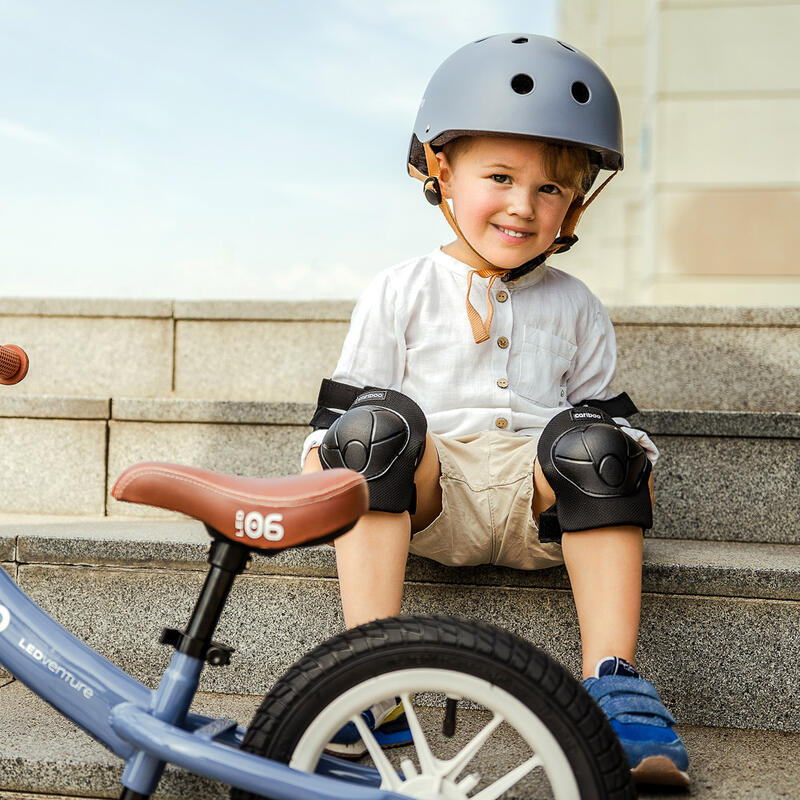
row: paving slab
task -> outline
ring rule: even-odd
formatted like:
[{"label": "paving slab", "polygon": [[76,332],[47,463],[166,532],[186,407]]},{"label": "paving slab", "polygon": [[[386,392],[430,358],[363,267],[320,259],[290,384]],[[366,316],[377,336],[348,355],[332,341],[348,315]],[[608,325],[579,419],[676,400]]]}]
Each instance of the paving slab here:
[{"label": "paving slab", "polygon": [[[677,596],[644,593],[639,658],[644,674],[653,680],[679,720],[685,723],[800,731],[800,709],[794,701],[800,689],[800,641],[795,633],[800,625],[800,602],[713,597]],[[101,653],[151,686],[168,662],[169,649],[156,643],[163,627],[184,627],[204,579],[202,572],[37,565],[21,565],[17,580],[34,602]],[[238,579],[220,624],[218,639],[238,649],[230,667],[204,672],[203,690],[240,694],[259,694],[305,651],[343,628],[337,582],[332,579],[248,574]],[[579,665],[578,626],[569,590],[408,582],[405,589],[404,613],[443,613],[489,621],[512,630],[545,649],[577,674]],[[766,670],[752,670],[754,653]]]},{"label": "paving slab", "polygon": [[213,400],[202,398],[123,398],[113,399],[113,417],[117,420],[163,422],[197,422],[243,424],[308,425],[316,406],[310,403],[301,403],[265,401]]},{"label": "paving slab", "polygon": [[[795,480],[800,471],[800,439],[784,435],[753,437],[658,433],[653,437],[662,454],[656,469],[656,504],[653,537],[767,543],[800,544],[800,484]],[[242,422],[143,422],[114,419],[110,422],[109,487],[125,467],[140,461],[159,460],[188,464],[232,474],[272,476],[297,474],[302,443],[309,430],[300,414],[309,409],[302,404],[260,408],[255,404],[244,409],[226,410],[225,406],[199,403],[195,410],[197,419],[238,414]],[[130,402],[122,411],[174,418],[180,411],[180,403],[156,402],[148,410]],[[111,515],[161,515],[165,513],[108,500],[108,510]],[[253,424],[249,421],[261,414],[276,421],[302,420],[296,424]],[[663,420],[662,430],[670,430],[690,413]],[[795,427],[798,415],[784,415],[783,429]],[[770,423],[757,413],[751,417],[765,432]],[[705,417],[703,431],[713,426],[715,420]]]},{"label": "paving slab", "polygon": [[16,556],[16,533],[6,530],[0,527],[0,562],[7,562],[14,561]]},{"label": "paving slab", "polygon": [[[0,300],[0,314],[4,316],[7,341],[15,341],[28,349],[33,364],[24,390],[11,387],[10,394],[23,392],[147,396],[167,395],[175,388],[181,396],[247,400],[262,399],[314,401],[321,377],[327,377],[337,360],[354,301],[200,301],[7,298]],[[794,391],[800,371],[800,310],[794,307],[772,308],[749,307],[613,306],[609,310],[618,338],[619,366],[615,387],[629,392],[640,406],[710,409],[797,411]],[[76,348],[74,342],[92,342],[91,348]]]},{"label": "paving slab", "polygon": [[174,316],[176,320],[188,319],[199,320],[229,320],[314,321],[327,320],[348,322],[355,304],[354,300],[334,301],[284,301],[255,300],[251,301],[174,301]]},{"label": "paving slab", "polygon": [[792,412],[767,412],[683,410],[659,410],[647,409],[631,417],[631,423],[655,435],[762,438],[777,438],[800,439],[800,413]]},{"label": "paving slab", "polygon": [[[73,724],[61,716],[17,681],[0,690],[0,798],[4,789],[22,792],[36,791],[83,797],[118,798],[121,790],[120,781],[124,765],[121,760],[106,750]],[[229,787],[168,767],[154,800],[161,798],[191,798],[195,800],[206,800],[229,797]],[[226,696],[223,701],[214,695],[201,696],[196,699],[193,710],[210,715],[221,714],[247,725],[260,698]]]},{"label": "paving slab", "polygon": [[[16,560],[23,563],[111,566],[207,570],[206,554],[210,539],[202,523],[194,520],[145,520],[95,517],[80,521],[16,520],[0,517],[0,542],[16,542]],[[800,552],[795,545],[758,544],[659,539],[645,539],[643,585],[645,591],[668,594],[720,596],[800,600]],[[452,568],[412,554],[406,573],[408,581],[470,585],[565,589],[570,586],[564,567],[530,572],[490,566]],[[336,578],[335,552],[331,546],[323,545],[288,550],[271,555],[256,554],[248,574]]]},{"label": "paving slab", "polygon": [[[752,326],[756,327],[773,326],[800,327],[800,308],[792,306],[777,307],[654,305],[649,306],[611,305],[607,309],[614,324],[651,325]],[[271,320],[294,319],[312,320],[331,319],[348,321],[355,304],[354,300],[335,301],[174,301],[174,315],[176,319],[192,319]]]},{"label": "paving slab", "polygon": [[[165,398],[150,399],[122,398],[111,400],[113,418],[109,424],[108,475],[105,461],[107,400],[88,400],[86,409],[75,409],[75,415],[98,416],[96,420],[37,419],[3,416],[0,403],[0,429],[8,443],[0,460],[9,466],[8,500],[0,499],[3,508],[10,511],[86,514],[105,510],[105,492],[127,466],[141,461],[156,460],[190,464],[232,474],[271,476],[297,474],[299,456],[313,404],[299,403],[220,401]],[[795,477],[800,471],[800,413],[652,411],[645,411],[632,422],[650,431],[662,454],[656,472],[655,537],[723,541],[800,543],[800,486]],[[59,399],[31,398],[20,402],[43,416],[69,413]],[[170,516],[165,512],[119,503],[108,497],[108,512],[125,516]],[[90,437],[80,425],[96,424]]]},{"label": "paving slab", "polygon": [[0,462],[3,479],[0,502],[4,512],[78,513],[103,514],[105,510],[106,458],[106,420],[85,420],[0,418],[0,439],[3,443]]},{"label": "paving slab", "polygon": [[18,533],[17,542],[23,542],[22,548],[17,550],[17,560],[21,563],[71,564],[202,570],[207,568],[206,554],[211,539],[202,523],[188,519],[164,520],[116,519],[97,517],[90,521],[78,522],[50,522],[21,524],[0,520],[0,538],[6,531]]},{"label": "paving slab", "polygon": [[12,342],[24,348],[30,359],[30,369],[25,381],[8,389],[8,394],[60,394],[101,397],[123,394],[136,396],[167,395],[172,391],[173,367],[173,322],[171,318],[149,318],[122,316],[8,316],[3,318],[4,342]]},{"label": "paving slab", "polygon": [[57,419],[108,419],[110,415],[110,400],[106,398],[66,396],[62,395],[4,395],[0,399],[0,417],[44,418]]},{"label": "paving slab", "polygon": [[53,298],[31,297],[0,297],[0,316],[80,317],[121,317],[144,318],[172,318],[173,301],[168,300],[95,298]]},{"label": "paving slab", "polygon": [[178,320],[176,324],[175,371],[175,391],[180,396],[255,400],[303,400],[310,402],[316,399],[322,378],[330,376],[336,364],[348,326],[344,321],[220,321]]},{"label": "paving slab", "polygon": [[[109,424],[110,432],[108,470],[110,491],[119,475],[129,466],[144,461],[164,461],[194,466],[235,475],[271,477],[298,473],[299,457],[307,429],[299,426],[232,424],[132,422],[112,420]],[[114,500],[108,495],[108,514],[113,515],[164,516],[165,512]]]},{"label": "paving slab", "polygon": [[800,383],[800,327],[735,327],[691,325],[617,325],[618,367],[612,386],[616,391],[626,391],[640,408],[722,409],[764,411],[797,411],[797,387]]},{"label": "paving slab", "polygon": [[756,541],[800,544],[800,482],[796,479],[800,471],[800,442],[795,439],[761,438],[691,437],[655,435],[654,440],[662,453],[655,471],[654,536],[685,539],[703,539],[717,541]]},{"label": "paving slab", "polygon": [[[134,421],[213,422],[267,424],[307,425],[316,408],[315,403],[256,400],[229,400],[171,397],[151,398],[114,397],[112,414],[115,419]],[[800,439],[800,412],[775,412],[669,409],[642,409],[639,414],[630,416],[631,423],[655,435]],[[0,416],[5,407],[0,403]]]},{"label": "paving slab", "polygon": [[[29,792],[59,792],[56,800],[75,800],[79,797],[118,798],[122,763],[74,726],[61,720],[53,710],[17,683],[0,700],[11,713],[0,716],[0,800],[34,800],[44,795]],[[748,731],[683,725],[677,727],[691,756],[690,773],[693,783],[688,792],[660,791],[651,787],[640,787],[641,800],[673,800],[680,798],[707,800],[790,800],[800,796],[800,767],[796,755],[800,747],[800,735],[766,731]],[[227,788],[204,780],[190,778],[169,767],[156,798],[227,798]],[[198,696],[194,709],[209,715],[229,717],[247,725],[258,698],[204,694]],[[540,800],[551,795],[538,791],[532,794],[515,795],[516,800]],[[2,787],[13,782],[20,791]],[[509,754],[505,747],[500,757],[508,759]],[[12,770],[9,774],[2,768],[10,764]],[[468,711],[460,717],[471,721]],[[429,710],[421,709],[422,717]]]},{"label": "paving slab", "polygon": [[614,325],[704,326],[743,327],[800,327],[800,308],[793,306],[764,306],[656,305],[609,305],[607,309]]}]

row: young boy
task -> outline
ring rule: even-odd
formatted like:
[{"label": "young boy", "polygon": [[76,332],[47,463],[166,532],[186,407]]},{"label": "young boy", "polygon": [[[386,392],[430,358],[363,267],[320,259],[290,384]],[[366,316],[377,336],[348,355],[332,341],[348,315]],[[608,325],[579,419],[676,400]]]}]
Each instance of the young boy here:
[{"label": "young boy", "polygon": [[[530,570],[566,564],[580,624],[584,685],[606,711],[639,781],[687,784],[688,758],[656,691],[634,668],[641,599],[642,536],[652,519],[652,469],[659,453],[644,432],[631,429],[622,416],[636,410],[625,395],[613,399],[609,387],[616,365],[615,336],[605,308],[581,281],[544,263],[549,254],[570,248],[588,190],[601,168],[622,169],[622,134],[618,100],[606,76],[589,58],[561,42],[534,35],[507,34],[480,40],[457,51],[433,74],[419,110],[409,153],[409,172],[423,181],[426,197],[443,211],[457,238],[440,249],[380,272],[358,301],[333,379],[325,382],[303,455],[304,471],[345,465],[365,474],[370,490],[370,512],[335,545],[345,623],[348,627],[399,613],[408,551],[451,565],[496,564]],[[364,712],[381,743],[408,741],[402,708],[390,703]],[[330,744],[335,752],[357,756],[365,749],[351,723]]]}]

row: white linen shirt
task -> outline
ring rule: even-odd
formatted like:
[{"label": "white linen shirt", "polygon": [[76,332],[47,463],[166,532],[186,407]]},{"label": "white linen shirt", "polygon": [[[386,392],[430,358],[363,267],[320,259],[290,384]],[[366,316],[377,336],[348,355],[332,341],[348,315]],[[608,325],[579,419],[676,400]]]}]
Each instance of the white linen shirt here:
[{"label": "white linen shirt", "polygon": [[[503,283],[498,277],[492,287],[494,314],[488,340],[476,345],[466,311],[467,275],[472,268],[437,248],[427,255],[402,262],[377,274],[358,300],[332,380],[359,387],[372,386],[400,391],[412,398],[424,411],[431,433],[454,437],[484,430],[496,430],[538,436],[553,415],[586,399],[606,400],[614,395],[608,388],[616,368],[616,342],[613,327],[604,306],[582,281],[545,263],[516,281]],[[474,275],[470,299],[483,319],[487,312],[486,292],[489,279]],[[643,447],[654,464],[659,452],[643,431],[624,428]],[[319,446],[326,431],[318,429],[304,441],[301,465],[310,449]]]}]

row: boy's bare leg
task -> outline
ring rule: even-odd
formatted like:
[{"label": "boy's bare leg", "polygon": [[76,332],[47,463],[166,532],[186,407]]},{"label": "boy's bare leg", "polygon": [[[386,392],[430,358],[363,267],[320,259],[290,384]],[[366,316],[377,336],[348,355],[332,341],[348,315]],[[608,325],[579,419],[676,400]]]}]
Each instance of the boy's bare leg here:
[{"label": "boy's bare leg", "polygon": [[[562,534],[562,551],[570,580],[581,632],[583,677],[591,676],[598,661],[607,656],[620,656],[634,665],[640,618],[643,537],[642,529],[634,526],[618,526]],[[534,472],[534,516],[538,520],[539,514],[554,502],[554,494],[537,461]]]},{"label": "boy's bare leg", "polygon": [[[335,540],[337,566],[342,604],[346,627],[351,628],[369,621],[399,614],[400,610],[407,557],[411,532],[411,520],[408,513],[394,513],[371,511],[362,517],[350,531]],[[441,509],[441,494],[439,484],[439,464],[435,446],[428,435],[424,455],[415,473],[415,481],[417,488],[417,511],[414,517],[415,530],[421,529],[425,520],[432,521]],[[310,451],[302,473],[321,470],[317,449]]]}]

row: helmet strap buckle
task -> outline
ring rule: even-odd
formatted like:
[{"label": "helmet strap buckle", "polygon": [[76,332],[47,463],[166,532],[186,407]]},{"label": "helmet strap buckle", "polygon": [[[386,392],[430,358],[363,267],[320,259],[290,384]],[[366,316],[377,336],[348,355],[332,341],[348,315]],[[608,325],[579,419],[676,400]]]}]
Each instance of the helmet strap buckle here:
[{"label": "helmet strap buckle", "polygon": [[424,194],[429,203],[435,206],[439,206],[443,201],[442,193],[438,178],[434,176],[430,176],[424,181],[423,188]]},{"label": "helmet strap buckle", "polygon": [[556,252],[560,253],[568,251],[578,240],[577,235],[559,236],[554,240],[553,244],[560,246]]}]

